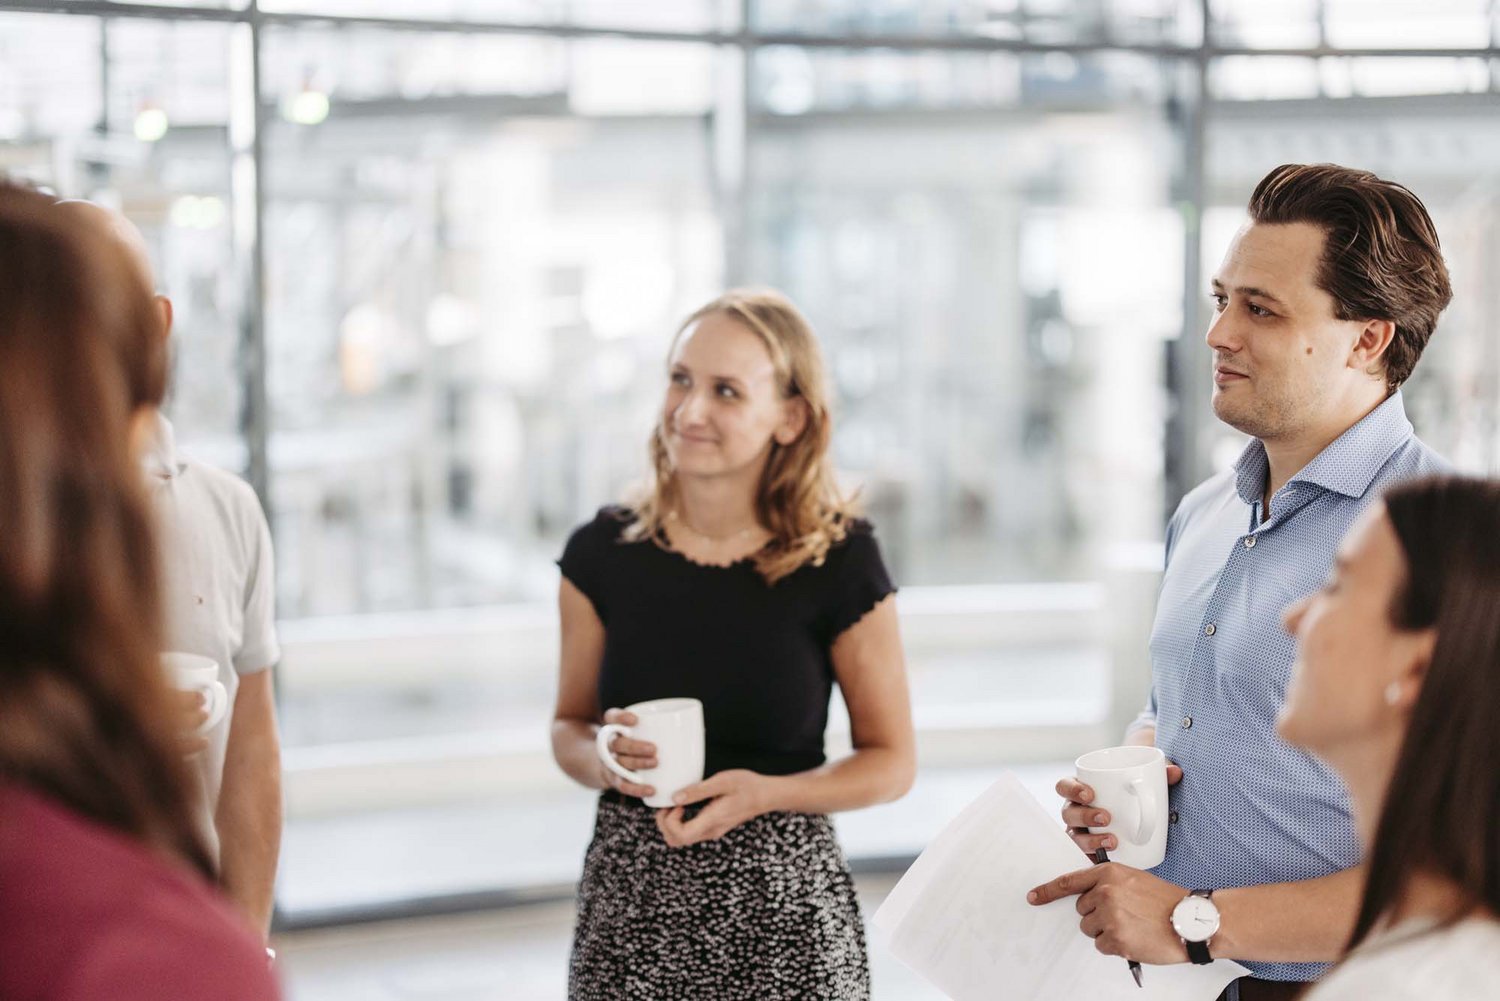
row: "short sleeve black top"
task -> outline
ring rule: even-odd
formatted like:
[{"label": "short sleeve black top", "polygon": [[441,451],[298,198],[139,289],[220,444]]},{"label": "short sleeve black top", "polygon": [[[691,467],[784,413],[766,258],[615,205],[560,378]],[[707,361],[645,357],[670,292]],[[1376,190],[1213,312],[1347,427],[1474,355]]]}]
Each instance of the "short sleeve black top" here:
[{"label": "short sleeve black top", "polygon": [[831,549],[821,565],[807,564],[770,586],[747,559],[726,567],[703,566],[653,541],[626,542],[620,538],[631,517],[627,510],[610,506],[572,534],[558,563],[564,576],[590,599],[606,630],[598,687],[599,705],[605,709],[665,697],[695,697],[703,702],[706,728],[705,775],[740,767],[764,774],[789,774],[817,767],[825,762],[823,743],[834,676],[830,651],[836,638],[894,590],[869,523],[853,520],[845,539]]}]

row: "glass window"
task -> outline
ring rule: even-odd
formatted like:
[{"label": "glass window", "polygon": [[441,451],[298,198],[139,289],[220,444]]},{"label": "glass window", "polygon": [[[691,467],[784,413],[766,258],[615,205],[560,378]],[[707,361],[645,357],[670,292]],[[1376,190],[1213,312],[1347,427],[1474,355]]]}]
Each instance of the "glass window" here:
[{"label": "glass window", "polygon": [[[702,112],[708,102],[710,49],[598,42],[566,47],[548,40],[462,39],[531,52],[532,73],[508,86],[514,101],[403,98],[404,68],[427,61],[429,43],[452,65],[453,38],[360,34],[359,51],[403,51],[383,81],[361,68],[357,97],[345,99],[344,63],[313,58],[340,38],[276,30],[267,40],[269,100],[296,104],[299,66],[314,65],[328,101],[326,117],[313,125],[280,118],[267,135],[267,303],[275,508],[282,549],[281,610],[288,617],[450,607],[549,597],[555,581],[550,565],[568,528],[640,470],[655,372],[675,322],[722,282],[721,255]],[[638,90],[626,106],[608,94],[643,61],[669,68],[660,91]]]},{"label": "glass window", "polygon": [[811,4],[796,0],[753,0],[753,27],[762,32],[831,35],[930,37],[975,36],[1043,44],[1114,42],[1197,44],[1202,34],[1196,0],[1097,0],[1088,4],[1061,0],[828,0]]},{"label": "glass window", "polygon": [[[1164,341],[1180,328],[1182,228],[1169,196],[1176,142],[1163,115],[1139,108],[1111,111],[1116,92],[1157,78],[1155,64],[1139,59],[1117,76],[1086,60],[1075,77],[1076,113],[957,116],[768,119],[752,136],[751,278],[784,289],[809,310],[833,358],[840,406],[839,465],[858,481],[904,583],[925,584],[1088,577],[1103,516],[1094,503],[1101,476],[1121,478],[1107,495],[1145,498],[1139,510],[1109,512],[1110,534],[1150,536],[1158,522],[1160,410],[1159,392]],[[930,63],[887,57],[918,83]],[[1106,434],[1093,417],[1118,412]],[[1113,398],[1128,384],[1133,402]]]},{"label": "glass window", "polygon": [[59,144],[70,146],[86,141],[101,123],[103,100],[100,52],[100,22],[89,18],[0,13],[0,135],[7,171],[53,184],[62,180],[56,173],[73,168],[74,156],[64,155],[59,166],[55,152]]},{"label": "glass window", "polygon": [[1324,0],[1324,23],[1328,44],[1337,48],[1384,48],[1407,49],[1438,48],[1484,48],[1491,44],[1491,0]]},{"label": "glass window", "polygon": [[1319,20],[1320,0],[1211,0],[1210,9],[1212,39],[1218,45],[1226,47],[1269,48],[1315,48],[1322,42]]},{"label": "glass window", "polygon": [[1110,53],[1079,56],[1064,52],[1028,53],[997,53],[812,50],[786,45],[757,50],[753,62],[753,106],[779,116],[858,109],[874,111],[912,109],[956,112],[968,108],[1039,107],[1086,107],[1110,102],[1158,104],[1169,92],[1169,77],[1158,63],[1126,54]]},{"label": "glass window", "polygon": [[1229,56],[1216,60],[1210,67],[1209,81],[1210,93],[1218,99],[1232,101],[1292,100],[1316,98],[1383,97],[1436,94],[1486,93],[1491,89],[1492,81],[1489,63],[1481,58],[1437,56],[1421,57],[1324,57],[1319,59],[1287,56]]},{"label": "glass window", "polygon": [[1492,44],[1491,7],[1489,0],[1211,0],[1215,42],[1221,45],[1257,48],[1316,47],[1321,43],[1334,48],[1413,50],[1439,48],[1485,48]]},{"label": "glass window", "polygon": [[174,371],[167,409],[177,426],[179,442],[205,458],[240,472],[245,468],[239,421],[241,393],[237,362],[243,308],[233,253],[228,135],[230,26],[215,23],[0,14],[0,168],[47,186],[67,197],[89,198],[123,211],[144,232],[152,257],[158,285],[174,302]]},{"label": "glass window", "polygon": [[[540,823],[560,808],[580,839],[587,836],[588,799],[572,796],[546,756],[545,730],[555,686],[555,560],[569,531],[641,475],[668,342],[680,318],[723,287],[723,249],[705,119],[715,80],[711,46],[283,28],[266,33],[266,100],[283,109],[265,135],[270,447],[281,604],[291,650],[279,675],[292,804],[282,905],[305,913],[322,907],[567,877],[574,845],[552,862],[529,857],[512,871],[448,869],[439,860],[402,864],[403,838],[367,841],[394,882],[361,880],[370,858],[329,857],[324,838],[368,823],[386,832],[371,810],[411,806],[450,786],[401,771],[429,760],[487,762],[490,777],[456,792],[497,825],[522,814]],[[341,767],[346,785],[309,801],[305,793]],[[502,772],[544,792],[530,798],[492,780]],[[508,70],[475,79],[472,63],[505,60]],[[293,113],[309,91],[323,95],[312,116]],[[427,817],[429,824],[453,823],[452,810]],[[391,641],[392,623],[415,641]],[[341,666],[359,650],[355,674]]]}]

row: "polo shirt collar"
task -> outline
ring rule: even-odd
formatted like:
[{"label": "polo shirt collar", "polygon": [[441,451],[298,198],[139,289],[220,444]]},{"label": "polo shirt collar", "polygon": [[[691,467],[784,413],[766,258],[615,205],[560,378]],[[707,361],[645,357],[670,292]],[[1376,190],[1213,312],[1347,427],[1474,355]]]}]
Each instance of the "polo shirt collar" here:
[{"label": "polo shirt collar", "polygon": [[[1353,498],[1362,497],[1376,476],[1395,451],[1412,437],[1414,429],[1405,412],[1402,393],[1398,390],[1328,446],[1288,481],[1310,484]],[[1269,463],[1262,441],[1251,440],[1235,464],[1237,493],[1246,504],[1253,504],[1261,499],[1269,471]]]},{"label": "polo shirt collar", "polygon": [[175,434],[172,426],[165,416],[158,411],[151,441],[142,459],[144,470],[152,478],[163,480],[171,480],[182,472],[183,467],[178,458],[175,442]]}]

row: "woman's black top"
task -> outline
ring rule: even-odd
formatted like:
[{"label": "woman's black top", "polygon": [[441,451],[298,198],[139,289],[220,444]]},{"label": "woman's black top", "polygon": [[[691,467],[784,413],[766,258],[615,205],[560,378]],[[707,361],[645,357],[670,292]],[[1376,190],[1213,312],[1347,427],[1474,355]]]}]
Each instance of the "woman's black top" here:
[{"label": "woman's black top", "polygon": [[723,568],[698,564],[654,541],[624,542],[620,536],[632,517],[625,509],[610,506],[572,534],[558,563],[564,576],[590,599],[605,628],[605,646],[597,690],[601,709],[660,698],[695,697],[704,704],[706,732],[705,776],[736,767],[767,774],[792,774],[824,764],[823,742],[834,675],[830,650],[836,638],[894,590],[869,523],[855,519],[845,539],[830,549],[822,565],[807,564],[770,586],[747,559]]}]

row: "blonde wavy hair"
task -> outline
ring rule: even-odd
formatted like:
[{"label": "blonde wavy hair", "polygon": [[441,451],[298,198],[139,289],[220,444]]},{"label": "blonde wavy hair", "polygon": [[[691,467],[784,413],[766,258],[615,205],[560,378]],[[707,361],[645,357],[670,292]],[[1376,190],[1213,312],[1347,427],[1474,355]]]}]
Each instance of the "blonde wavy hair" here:
[{"label": "blonde wavy hair", "polygon": [[[758,486],[755,507],[758,520],[773,537],[752,559],[756,570],[771,586],[806,564],[821,565],[831,547],[843,540],[856,511],[853,499],[844,497],[838,488],[830,460],[831,410],[823,359],[809,322],[784,295],[773,290],[734,288],[693,312],[678,328],[668,352],[669,359],[685,332],[705,316],[721,314],[735,319],[761,338],[770,354],[783,398],[801,397],[807,409],[807,423],[799,437],[787,446],[774,441]],[[658,420],[649,442],[652,477],[631,509],[633,520],[622,535],[628,541],[650,540],[664,545],[664,522],[678,509],[678,484]]]}]

